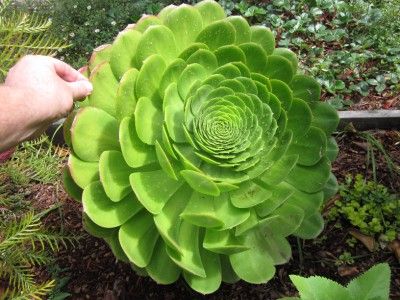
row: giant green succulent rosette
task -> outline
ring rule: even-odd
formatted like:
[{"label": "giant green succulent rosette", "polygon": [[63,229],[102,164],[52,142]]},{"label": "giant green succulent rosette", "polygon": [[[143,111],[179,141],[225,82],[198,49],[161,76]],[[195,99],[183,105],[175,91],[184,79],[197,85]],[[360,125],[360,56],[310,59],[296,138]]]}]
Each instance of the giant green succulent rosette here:
[{"label": "giant green succulent rosette", "polygon": [[112,45],[106,45],[96,50],[89,64],[90,78],[95,88],[86,105],[67,120],[65,136],[72,149],[64,179],[67,190],[83,203],[85,226],[90,233],[106,240],[118,258],[130,262],[135,270],[161,284],[173,283],[182,275],[191,288],[202,293],[211,293],[218,289],[222,281],[231,283],[241,279],[256,284],[268,282],[274,275],[275,265],[286,263],[291,256],[291,248],[286,238],[290,235],[312,239],[323,229],[323,221],[319,210],[324,200],[336,192],[337,183],[330,166],[337,153],[337,146],[331,135],[338,123],[337,113],[327,104],[320,102],[320,86],[313,78],[297,74],[297,58],[289,49],[274,49],[274,37],[270,30],[262,26],[249,26],[244,18],[237,16],[226,17],[223,9],[214,1],[204,1],[194,5],[168,6],[157,16],[146,16],[119,34]]}]

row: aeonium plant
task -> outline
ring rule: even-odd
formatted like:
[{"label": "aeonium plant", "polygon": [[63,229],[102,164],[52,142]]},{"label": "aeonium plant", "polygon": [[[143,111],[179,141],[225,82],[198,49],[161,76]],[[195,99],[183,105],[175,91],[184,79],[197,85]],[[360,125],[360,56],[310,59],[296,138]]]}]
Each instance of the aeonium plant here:
[{"label": "aeonium plant", "polygon": [[337,112],[327,104],[320,102],[320,86],[314,79],[298,73],[296,55],[288,49],[275,48],[274,36],[267,27],[250,25],[240,16],[226,16],[222,7],[215,2],[206,0],[195,5],[168,6],[157,16],[146,16],[120,33],[112,44],[96,49],[89,63],[90,78],[95,90],[80,110],[70,116],[65,126],[65,137],[72,150],[64,177],[66,189],[77,199],[82,200],[85,226],[90,233],[107,241],[117,258],[129,262],[138,273],[149,276],[162,285],[175,282],[181,275],[191,288],[203,294],[216,292],[222,281],[232,283],[241,279],[254,284],[265,283],[275,275],[275,265],[286,263],[291,258],[291,248],[287,240],[289,234],[308,239],[317,236],[323,228],[323,221],[319,210],[323,201],[336,193],[337,185],[330,166],[337,153],[337,146],[331,135],[338,123]]}]

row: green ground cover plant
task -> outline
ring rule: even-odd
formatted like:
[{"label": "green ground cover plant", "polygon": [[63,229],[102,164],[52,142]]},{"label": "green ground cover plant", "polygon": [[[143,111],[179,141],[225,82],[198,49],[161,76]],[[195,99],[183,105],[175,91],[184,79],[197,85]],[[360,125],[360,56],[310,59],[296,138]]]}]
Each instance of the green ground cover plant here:
[{"label": "green ground cover plant", "polygon": [[264,3],[257,2],[221,0],[228,14],[240,12],[253,23],[264,23],[273,30],[277,37],[278,45],[291,48],[298,54],[303,69],[316,78],[322,85],[325,98],[335,107],[341,109],[352,104],[352,100],[374,95],[380,97],[384,96],[389,98],[395,96],[399,92],[400,66],[400,42],[398,38],[400,31],[400,22],[397,17],[400,12],[400,1],[396,0],[384,1],[358,0],[352,1],[330,0],[318,0],[314,1],[302,0],[297,1],[281,0],[275,0]]},{"label": "green ground cover plant", "polygon": [[317,81],[298,72],[298,60],[293,52],[285,48],[275,48],[275,36],[265,26],[251,26],[240,16],[226,17],[224,10],[215,1],[204,1],[195,5],[167,6],[156,16],[146,16],[119,33],[112,45],[105,45],[95,50],[87,68],[95,90],[82,105],[80,110],[71,115],[65,125],[65,138],[72,150],[65,174],[65,186],[71,195],[83,203],[85,228],[95,236],[104,238],[119,259],[130,262],[139,274],[148,275],[160,284],[170,284],[182,276],[192,289],[205,294],[215,292],[222,282],[235,282],[241,279],[251,283],[265,283],[275,275],[275,265],[287,262],[291,256],[291,248],[286,238],[290,235],[311,239],[321,232],[323,225],[320,209],[322,202],[336,193],[337,183],[330,166],[338,151],[336,143],[331,136],[338,123],[337,112],[328,104],[320,101],[321,88]]},{"label": "green ground cover plant", "polygon": [[375,237],[383,242],[390,242],[397,238],[400,231],[400,200],[399,195],[391,194],[386,187],[374,181],[368,181],[364,179],[362,175],[358,174],[354,178],[350,175],[346,178],[346,182],[340,186],[340,194],[341,198],[335,202],[335,206],[330,212],[330,218],[336,219],[338,216],[342,216],[363,233]]}]

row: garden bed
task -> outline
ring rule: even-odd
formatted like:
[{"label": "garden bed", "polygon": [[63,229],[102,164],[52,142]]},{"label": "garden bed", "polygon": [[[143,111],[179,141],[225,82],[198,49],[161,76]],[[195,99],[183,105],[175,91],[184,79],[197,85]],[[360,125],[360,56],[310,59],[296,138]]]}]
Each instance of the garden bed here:
[{"label": "garden bed", "polygon": [[[81,216],[82,207],[54,185],[33,185],[27,196],[39,210],[59,201],[63,203],[62,209],[51,212],[44,220],[46,225],[55,229],[62,229],[69,234],[79,234],[83,236],[78,246],[66,249],[58,253],[57,264],[61,271],[57,273],[57,278],[67,278],[67,284],[61,289],[73,295],[72,299],[219,299],[276,299],[283,296],[295,295],[296,291],[288,278],[288,274],[299,274],[306,276],[317,274],[328,277],[342,283],[347,283],[354,277],[379,262],[388,262],[392,270],[391,299],[400,299],[400,265],[398,259],[389,249],[370,252],[360,242],[352,249],[345,242],[349,235],[350,225],[342,220],[328,223],[322,234],[315,240],[301,241],[300,249],[295,238],[290,239],[293,251],[293,257],[288,264],[278,266],[275,278],[264,285],[253,285],[241,282],[231,285],[224,283],[217,292],[206,297],[193,292],[181,279],[175,284],[167,286],[158,285],[149,278],[138,277],[127,264],[116,261],[108,246],[100,239],[87,235],[82,227]],[[343,182],[347,174],[362,174],[368,179],[373,179],[373,172],[366,160],[367,150],[367,142],[356,133],[344,133],[336,137],[340,148],[339,157],[333,165],[333,170],[339,181]],[[396,131],[376,131],[371,135],[382,143],[396,165],[400,165],[400,134]],[[376,168],[377,180],[394,191],[400,191],[400,179],[398,175],[391,175],[384,157],[376,152]],[[354,262],[345,261],[338,257],[345,252],[350,252]],[[44,279],[49,276],[47,270],[41,270],[40,277]]]}]

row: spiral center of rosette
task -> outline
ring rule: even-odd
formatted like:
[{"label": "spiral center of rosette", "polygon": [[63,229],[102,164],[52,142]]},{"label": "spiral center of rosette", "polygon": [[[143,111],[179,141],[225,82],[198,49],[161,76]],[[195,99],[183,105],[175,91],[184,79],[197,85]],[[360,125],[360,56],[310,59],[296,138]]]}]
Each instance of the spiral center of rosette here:
[{"label": "spiral center of rosette", "polygon": [[[200,87],[191,95],[186,103],[186,126],[192,134],[193,140],[198,149],[199,156],[209,163],[225,168],[233,168],[237,171],[243,171],[255,167],[263,154],[268,149],[277,128],[272,112],[268,104],[262,101],[256,93],[251,93],[234,88],[235,84],[239,85],[241,78],[237,79],[230,79],[231,87],[222,85],[212,86],[205,84]],[[249,78],[244,79],[249,82]]]}]

